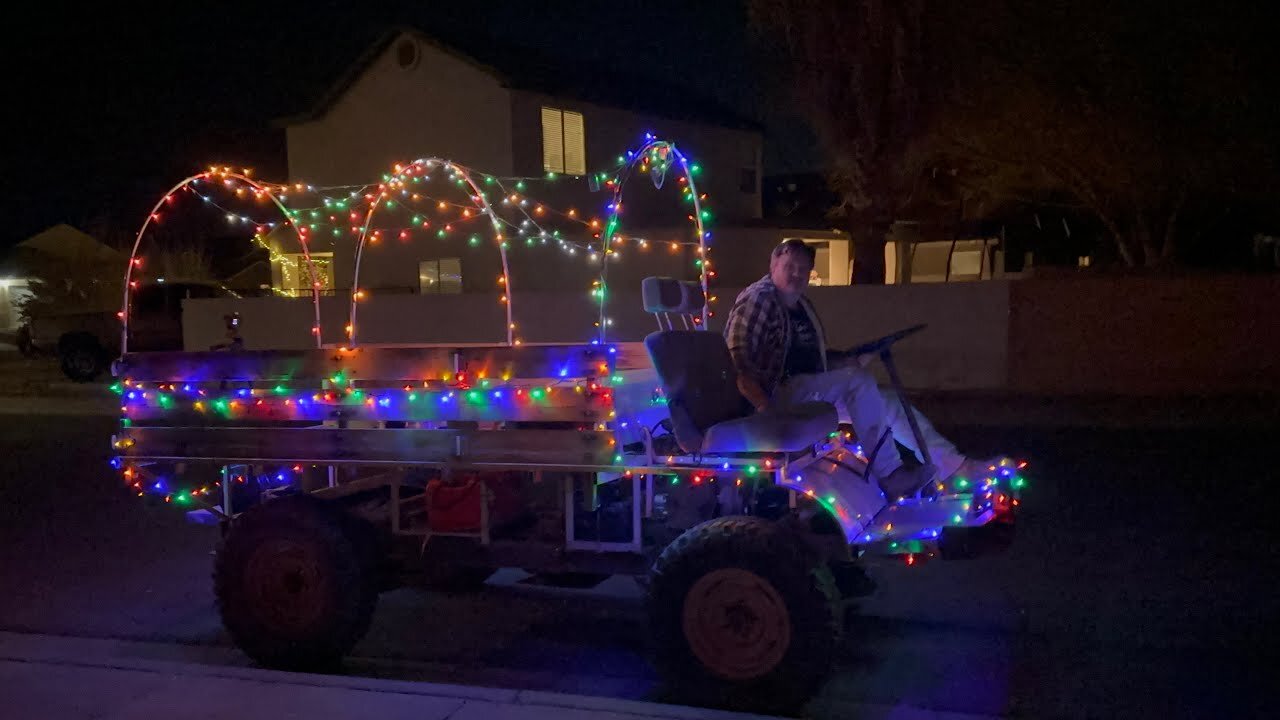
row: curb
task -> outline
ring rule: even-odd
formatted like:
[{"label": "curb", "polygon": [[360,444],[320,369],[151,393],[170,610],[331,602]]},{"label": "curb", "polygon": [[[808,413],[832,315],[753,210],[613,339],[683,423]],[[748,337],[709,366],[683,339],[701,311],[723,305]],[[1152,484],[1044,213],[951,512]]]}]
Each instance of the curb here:
[{"label": "curb", "polygon": [[254,668],[205,665],[167,660],[143,659],[126,655],[129,650],[144,652],[157,644],[151,643],[0,632],[0,661],[30,664],[157,674],[172,678],[216,678],[270,684],[440,698],[476,703],[556,710],[577,710],[665,720],[769,720],[773,717],[648,702],[501,688],[492,688],[347,676],[299,673]]},{"label": "curb", "polygon": [[89,416],[117,417],[121,414],[119,401],[111,394],[105,394],[75,397],[55,396],[6,396],[0,393],[0,415]]},{"label": "curb", "polygon": [[87,396],[104,395],[110,392],[109,384],[98,381],[81,383],[65,379],[21,379],[0,377],[0,396]]},{"label": "curb", "polygon": [[[778,717],[640,701],[549,692],[333,675],[298,673],[158,658],[194,651],[211,662],[225,662],[235,651],[224,648],[209,648],[140,641],[73,637],[0,631],[0,663],[15,663],[46,668],[81,669],[134,674],[146,673],[176,684],[204,678],[340,691],[375,693],[457,701],[451,717],[470,704],[473,710],[466,717],[593,717],[605,714],[616,720],[648,718],[652,720],[779,720]],[[993,716],[927,709],[905,705],[817,700],[811,705],[809,717],[869,720],[994,720]]]}]

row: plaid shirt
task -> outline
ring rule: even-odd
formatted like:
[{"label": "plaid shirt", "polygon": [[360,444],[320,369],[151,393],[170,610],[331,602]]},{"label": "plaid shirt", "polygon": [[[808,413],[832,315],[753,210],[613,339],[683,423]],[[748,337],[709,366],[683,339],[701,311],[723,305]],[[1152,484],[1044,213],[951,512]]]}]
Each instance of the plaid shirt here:
[{"label": "plaid shirt", "polygon": [[[738,296],[728,318],[725,329],[725,338],[738,373],[756,380],[767,394],[771,396],[784,379],[785,363],[791,340],[791,326],[785,306],[770,276],[766,274],[762,279],[743,290]],[[824,332],[812,303],[801,295],[800,306],[807,312],[817,331],[822,368],[826,370],[826,352]]]}]

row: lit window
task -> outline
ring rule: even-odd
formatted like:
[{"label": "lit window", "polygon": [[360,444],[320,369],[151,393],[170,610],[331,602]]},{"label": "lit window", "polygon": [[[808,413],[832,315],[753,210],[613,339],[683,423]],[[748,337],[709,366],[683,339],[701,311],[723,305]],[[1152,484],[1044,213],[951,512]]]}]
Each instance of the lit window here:
[{"label": "lit window", "polygon": [[420,262],[419,278],[420,282],[420,292],[424,294],[457,294],[462,292],[461,271],[460,258],[443,258]]},{"label": "lit window", "polygon": [[[305,296],[311,293],[312,282],[311,273],[308,268],[305,255],[301,253],[289,253],[280,255],[280,284],[278,289],[282,294],[292,296]],[[333,253],[311,253],[311,259],[315,274],[315,280],[320,286],[320,291],[332,291],[334,287],[332,265]]]},{"label": "lit window", "polygon": [[541,107],[541,119],[543,135],[543,171],[578,175],[586,175],[584,117],[580,113],[548,107]]},{"label": "lit window", "polygon": [[798,238],[815,249],[814,266],[810,274],[810,284],[816,286],[849,285],[851,276],[849,240],[839,239]]}]

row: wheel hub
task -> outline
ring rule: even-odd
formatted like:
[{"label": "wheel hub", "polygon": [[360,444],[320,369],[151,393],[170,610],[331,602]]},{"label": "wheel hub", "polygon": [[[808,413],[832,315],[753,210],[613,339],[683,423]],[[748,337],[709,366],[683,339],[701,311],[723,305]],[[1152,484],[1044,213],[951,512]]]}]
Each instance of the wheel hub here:
[{"label": "wheel hub", "polygon": [[772,583],[751,571],[737,568],[723,568],[703,575],[690,589],[686,596],[683,611],[684,634],[694,655],[712,673],[730,680],[748,680],[768,674],[781,662],[790,644],[791,626],[786,604]]},{"label": "wheel hub", "polygon": [[90,351],[82,349],[78,349],[68,354],[67,359],[67,363],[71,368],[77,372],[85,374],[93,372],[96,368],[96,360]]},{"label": "wheel hub", "polygon": [[302,631],[314,623],[321,614],[325,599],[326,583],[320,569],[321,564],[313,549],[287,539],[264,544],[255,551],[247,564],[245,577],[246,589],[253,601],[251,605],[264,623],[285,633]]}]

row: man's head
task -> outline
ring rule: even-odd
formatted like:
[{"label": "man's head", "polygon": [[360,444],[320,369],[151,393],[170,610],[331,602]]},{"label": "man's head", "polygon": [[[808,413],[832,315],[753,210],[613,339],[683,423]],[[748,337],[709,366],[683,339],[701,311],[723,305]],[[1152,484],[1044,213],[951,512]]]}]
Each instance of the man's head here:
[{"label": "man's head", "polygon": [[815,249],[798,239],[788,239],[772,250],[770,266],[770,276],[778,290],[791,301],[799,297],[808,286],[816,255]]}]

